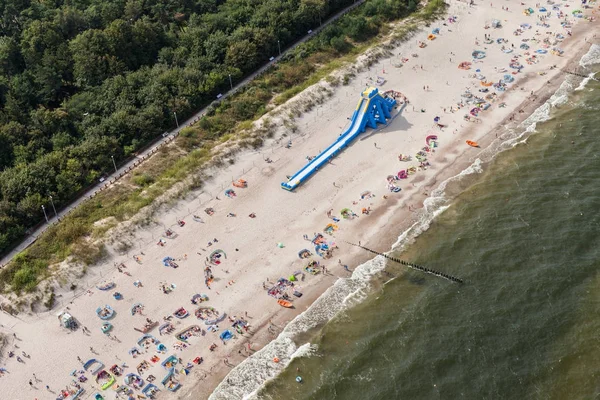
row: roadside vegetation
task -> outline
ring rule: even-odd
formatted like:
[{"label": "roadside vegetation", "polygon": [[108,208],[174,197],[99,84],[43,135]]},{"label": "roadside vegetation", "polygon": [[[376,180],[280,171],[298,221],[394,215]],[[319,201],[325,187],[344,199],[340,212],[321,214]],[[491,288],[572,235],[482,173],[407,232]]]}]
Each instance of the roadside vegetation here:
[{"label": "roadside vegetation", "polygon": [[[161,34],[190,39],[185,57],[178,53],[182,48],[163,47],[154,54],[155,65],[149,61],[134,71],[122,70],[112,76],[109,68],[105,79],[89,77],[84,79],[73,70],[73,91],[54,108],[37,105],[36,112],[43,109],[51,123],[62,112],[72,130],[51,129],[45,139],[51,145],[28,160],[16,162],[15,154],[0,175],[0,191],[4,207],[0,207],[0,250],[21,234],[26,223],[40,217],[36,211],[45,203],[43,193],[53,193],[57,201],[64,201],[112,167],[109,154],[126,157],[170,124],[172,111],[176,109],[181,119],[220,90],[229,86],[228,73],[237,78],[250,71],[269,55],[276,54],[278,36],[272,33],[260,47],[247,41],[258,39],[259,33],[250,34],[246,24],[234,29],[229,18],[238,13],[249,16],[248,25],[256,24],[263,4],[254,4],[246,14],[234,7],[237,1],[228,1],[198,17],[185,13],[172,21],[154,17],[159,25],[165,27]],[[331,78],[330,73],[363,52],[385,35],[401,40],[417,28],[419,23],[437,18],[444,9],[443,0],[432,0],[413,14],[410,22],[392,32],[389,23],[409,15],[417,7],[413,1],[391,0],[370,0],[285,56],[283,60],[240,92],[215,106],[195,125],[183,130],[173,145],[166,147],[118,184],[87,201],[40,237],[30,248],[20,254],[0,272],[0,283],[5,291],[33,291],[41,280],[52,272],[48,267],[67,259],[91,266],[108,254],[101,237],[120,222],[128,220],[146,206],[158,207],[155,201],[186,178],[194,177],[179,195],[201,186],[202,179],[198,172],[202,167],[226,162],[216,149],[226,141],[235,141],[240,147],[258,147],[274,132],[265,118],[258,128],[252,124],[275,105],[282,104],[309,86],[325,78],[333,85],[341,85],[351,77]],[[220,72],[200,73],[202,65],[177,65],[176,60],[189,62],[190,48],[200,47],[199,53],[205,55],[214,32],[211,27],[230,26],[228,36],[242,29],[243,35],[231,41],[219,59]],[[299,29],[296,35],[288,33],[282,45],[302,34],[322,16],[327,15],[349,3],[301,2],[282,3],[275,10],[285,10],[285,4],[297,10],[321,9],[302,24],[282,11],[270,15],[267,11],[276,3],[267,1],[268,6],[262,17],[265,24],[290,17]],[[253,49],[251,62],[244,56],[245,64],[226,64],[232,59],[228,52],[247,51]],[[61,132],[70,137],[67,145],[55,150],[53,137]],[[73,164],[63,192],[56,186],[69,163]],[[189,86],[188,74],[203,74],[197,83]],[[141,12],[136,20],[154,21]],[[190,28],[207,32],[184,35]],[[78,110],[77,120],[70,121],[73,110]],[[20,205],[26,198],[30,214]],[[23,125],[29,128],[31,120],[26,115]],[[23,212],[23,220],[10,213]],[[244,38],[244,49],[235,44]],[[11,189],[21,193],[10,198]],[[89,74],[88,68],[82,68],[81,74]],[[210,81],[214,83],[209,89],[204,85]],[[294,130],[292,115],[289,129]],[[0,143],[4,131],[0,126]],[[56,165],[46,164],[55,159]],[[85,47],[95,49],[89,42]]]}]

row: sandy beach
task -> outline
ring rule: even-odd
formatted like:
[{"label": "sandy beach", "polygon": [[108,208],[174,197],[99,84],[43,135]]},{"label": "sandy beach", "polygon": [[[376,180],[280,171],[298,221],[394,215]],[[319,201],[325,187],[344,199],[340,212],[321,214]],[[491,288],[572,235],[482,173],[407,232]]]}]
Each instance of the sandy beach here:
[{"label": "sandy beach", "polygon": [[[445,20],[426,28],[392,51],[393,55],[371,66],[354,68],[356,76],[346,85],[333,87],[323,81],[297,97],[317,96],[323,86],[334,94],[296,120],[298,131],[284,137],[282,128],[261,150],[237,153],[234,164],[210,172],[213,176],[203,188],[157,213],[156,222],[127,238],[134,244],[125,254],[111,256],[103,265],[92,267],[77,284],[76,297],[67,287],[56,290],[58,305],[52,311],[11,316],[0,312],[0,331],[9,337],[1,355],[3,399],[57,399],[64,390],[75,394],[82,387],[80,398],[92,398],[99,392],[107,399],[117,398],[117,383],[135,399],[149,382],[160,388],[156,398],[207,398],[222,380],[215,398],[241,398],[288,362],[290,354],[282,351],[250,385],[238,385],[239,379],[226,375],[277,336],[288,322],[304,311],[338,279],[362,279],[366,273],[354,269],[373,255],[344,242],[357,242],[381,252],[388,251],[397,239],[395,233],[419,220],[425,200],[444,181],[473,164],[490,146],[497,148],[505,136],[551,96],[565,79],[564,70],[576,72],[578,61],[593,43],[599,44],[598,22],[576,17],[572,11],[581,7],[577,1],[561,1],[554,5],[510,0],[490,3],[451,2]],[[347,125],[363,90],[368,87],[401,92],[410,101],[390,124],[366,132],[294,192],[282,191],[280,184],[335,140]],[[124,370],[105,391],[91,372],[81,365],[92,358],[103,362],[106,372],[115,364]],[[287,280],[294,274],[298,280],[284,289],[295,308],[283,308],[267,292],[281,277]],[[199,307],[211,307],[225,318],[216,325],[208,325],[194,314]],[[331,258],[318,257],[310,240],[320,232],[333,250]],[[164,363],[172,354],[177,361],[171,383],[182,385],[172,393],[161,383],[170,370]],[[413,166],[416,172],[394,182],[402,191],[390,193],[386,177]],[[107,305],[114,310],[108,335],[101,331],[102,322],[95,311]],[[70,313],[80,325],[76,331],[62,327],[56,315],[62,311]],[[144,379],[140,389],[125,385],[123,378],[132,372]],[[591,9],[580,8],[585,16],[597,17],[600,8],[594,2]],[[315,275],[304,269],[311,259],[320,263]],[[148,323],[153,342],[139,342]],[[344,219],[339,211],[349,207],[358,216]],[[206,294],[208,300],[192,305],[194,294]],[[178,340],[176,335],[196,326],[190,337]],[[331,222],[340,228],[330,235],[323,230]],[[172,315],[183,306],[190,316],[182,318]],[[306,248],[313,254],[304,260],[297,253]],[[218,318],[214,311],[204,312],[203,319]],[[247,181],[246,188],[231,185],[240,179]],[[425,152],[423,168],[415,154]],[[399,154],[411,155],[411,161],[399,161]],[[97,289],[108,282],[116,285],[108,290]],[[427,136],[436,136],[435,145],[426,143]],[[234,189],[236,196],[225,196],[226,189]],[[479,148],[466,145],[467,140],[479,143]],[[457,68],[461,62],[469,62],[468,69]],[[483,58],[474,58],[474,51],[484,52]],[[220,335],[229,329],[232,339]],[[439,27],[434,39],[426,38]],[[378,87],[378,76],[386,81]],[[167,348],[159,351],[158,341]],[[531,6],[531,16],[523,12]],[[123,299],[112,296],[118,291]]]}]

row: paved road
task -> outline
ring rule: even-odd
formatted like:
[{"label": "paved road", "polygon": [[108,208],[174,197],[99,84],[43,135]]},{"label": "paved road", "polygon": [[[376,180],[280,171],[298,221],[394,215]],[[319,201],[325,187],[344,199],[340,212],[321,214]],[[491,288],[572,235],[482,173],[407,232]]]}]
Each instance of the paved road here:
[{"label": "paved road", "polygon": [[[0,265],[4,265],[10,261],[13,257],[34,243],[41,234],[51,225],[57,223],[57,219],[62,217],[70,212],[84,201],[92,197],[103,188],[108,185],[106,182],[100,182],[92,186],[83,194],[58,212],[58,216],[54,216],[50,218],[48,223],[41,224],[34,228],[26,238],[0,261]],[[308,32],[305,36],[283,51],[281,55],[273,58],[259,69],[234,86],[231,90],[221,95],[216,101],[225,99],[234,94],[272,66],[287,52],[295,48],[310,39],[321,30],[347,13],[366,1],[367,0],[358,0],[350,6],[342,10],[327,20],[320,26]],[[154,153],[156,149],[179,134],[180,130],[189,126],[205,114],[208,108],[214,104],[214,102],[205,107],[189,118],[181,123],[178,127],[162,136],[144,150],[137,153],[137,156],[132,158],[120,166],[116,171],[105,179],[109,182],[130,171],[140,159]],[[52,209],[51,204],[46,204],[46,211],[50,214]]]}]

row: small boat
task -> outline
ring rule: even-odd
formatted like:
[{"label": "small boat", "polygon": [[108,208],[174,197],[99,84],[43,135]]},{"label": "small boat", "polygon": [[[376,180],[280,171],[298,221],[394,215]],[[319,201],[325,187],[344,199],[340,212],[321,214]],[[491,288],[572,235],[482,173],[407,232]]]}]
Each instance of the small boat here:
[{"label": "small boat", "polygon": [[469,146],[478,148],[480,147],[477,142],[471,141],[472,140],[467,140],[466,142]]},{"label": "small boat", "polygon": [[291,308],[293,307],[292,303],[286,300],[280,299],[276,301],[278,302],[278,304],[283,307],[287,308]]}]

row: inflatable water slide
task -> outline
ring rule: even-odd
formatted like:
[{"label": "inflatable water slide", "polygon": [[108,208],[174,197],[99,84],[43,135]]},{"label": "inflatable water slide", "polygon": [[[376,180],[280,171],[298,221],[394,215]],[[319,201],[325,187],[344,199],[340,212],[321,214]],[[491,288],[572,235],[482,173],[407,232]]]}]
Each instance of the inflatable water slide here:
[{"label": "inflatable water slide", "polygon": [[365,131],[367,126],[376,129],[378,123],[385,124],[387,120],[392,118],[391,112],[396,104],[396,99],[381,96],[377,88],[369,88],[363,92],[356,108],[351,118],[351,122],[348,128],[337,138],[335,142],[323,151],[281,185],[284,190],[292,191],[298,187],[320,168],[352,142],[357,136]]}]

